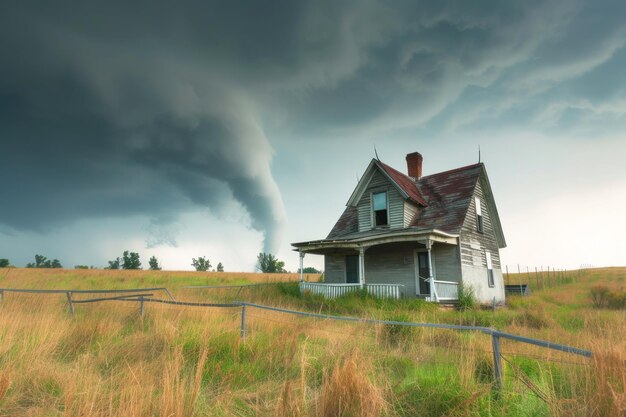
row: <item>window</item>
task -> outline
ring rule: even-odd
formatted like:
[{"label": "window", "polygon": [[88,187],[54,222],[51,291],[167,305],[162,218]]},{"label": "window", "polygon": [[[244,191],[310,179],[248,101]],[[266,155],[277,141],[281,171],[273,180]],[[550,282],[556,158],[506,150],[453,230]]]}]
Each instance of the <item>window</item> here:
[{"label": "window", "polygon": [[374,226],[381,226],[388,225],[387,195],[387,192],[380,192],[372,195],[372,199],[374,218]]},{"label": "window", "polygon": [[476,222],[477,231],[480,233],[483,233],[483,220],[481,204],[481,200],[479,197],[475,197]]},{"label": "window", "polygon": [[485,251],[486,261],[487,266],[488,282],[489,287],[495,287],[494,280],[493,268],[492,263],[491,254],[489,251]]}]

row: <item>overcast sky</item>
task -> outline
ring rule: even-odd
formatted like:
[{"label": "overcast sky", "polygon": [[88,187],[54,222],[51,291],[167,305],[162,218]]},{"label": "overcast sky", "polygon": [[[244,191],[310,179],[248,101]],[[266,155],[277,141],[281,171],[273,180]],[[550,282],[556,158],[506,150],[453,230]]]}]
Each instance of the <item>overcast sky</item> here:
[{"label": "overcast sky", "polygon": [[[252,271],[259,251],[273,251],[294,271],[299,263],[289,243],[326,237],[377,148],[380,159],[405,173],[405,155],[416,150],[424,155],[424,175],[478,162],[479,145],[491,181],[508,245],[501,253],[505,265],[568,267],[626,264],[626,40],[626,3],[618,1],[472,1],[444,2],[392,1],[233,2],[152,0],[128,2],[1,2],[0,9],[0,256],[21,267],[39,252],[70,267],[79,264],[102,266],[126,249],[139,251],[146,267],[149,256],[156,255],[165,269],[190,269],[191,257],[205,256],[231,271]],[[306,265],[322,267],[322,256],[308,255]]]}]

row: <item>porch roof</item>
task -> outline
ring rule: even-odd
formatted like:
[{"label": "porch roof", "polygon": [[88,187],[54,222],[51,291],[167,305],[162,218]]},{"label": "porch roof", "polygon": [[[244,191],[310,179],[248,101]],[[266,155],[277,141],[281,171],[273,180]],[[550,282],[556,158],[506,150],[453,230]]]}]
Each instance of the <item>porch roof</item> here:
[{"label": "porch roof", "polygon": [[419,230],[408,228],[392,232],[387,229],[377,229],[361,232],[357,232],[334,239],[326,239],[303,242],[293,243],[295,250],[307,253],[311,253],[324,254],[336,250],[365,248],[383,244],[405,242],[411,242],[424,243],[428,240],[435,242],[440,242],[448,244],[457,245],[459,235],[445,232],[437,229],[423,230]]}]

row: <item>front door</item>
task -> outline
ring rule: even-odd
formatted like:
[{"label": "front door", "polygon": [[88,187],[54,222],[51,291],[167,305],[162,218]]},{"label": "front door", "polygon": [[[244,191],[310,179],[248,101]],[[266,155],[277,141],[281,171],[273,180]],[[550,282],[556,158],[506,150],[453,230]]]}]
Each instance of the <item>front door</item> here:
[{"label": "front door", "polygon": [[430,274],[429,261],[427,252],[418,252],[418,260],[419,268],[418,266],[419,276],[419,294],[424,295],[430,295],[430,285],[428,281]]},{"label": "front door", "polygon": [[359,255],[347,255],[346,258],[346,283],[359,283],[359,273],[358,269],[359,261]]}]

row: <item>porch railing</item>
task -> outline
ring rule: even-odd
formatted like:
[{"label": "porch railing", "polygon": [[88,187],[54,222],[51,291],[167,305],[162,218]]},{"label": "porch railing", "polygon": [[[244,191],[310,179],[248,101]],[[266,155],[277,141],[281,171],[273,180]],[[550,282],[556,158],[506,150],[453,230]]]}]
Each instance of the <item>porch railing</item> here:
[{"label": "porch railing", "polygon": [[457,282],[444,281],[434,280],[437,297],[438,300],[443,301],[458,300],[458,289],[459,283]]},{"label": "porch railing", "polygon": [[390,298],[397,299],[401,298],[402,294],[402,288],[405,285],[399,284],[386,284],[373,283],[365,285],[366,290],[371,294],[381,298]]},{"label": "porch railing", "polygon": [[[300,292],[303,293],[308,292],[312,294],[321,295],[328,298],[336,298],[360,289],[360,284],[336,284],[322,283],[300,282]],[[365,284],[364,289],[369,293],[375,296],[383,298],[390,298],[399,299],[402,295],[402,284],[381,284],[373,283],[371,284]]]}]

